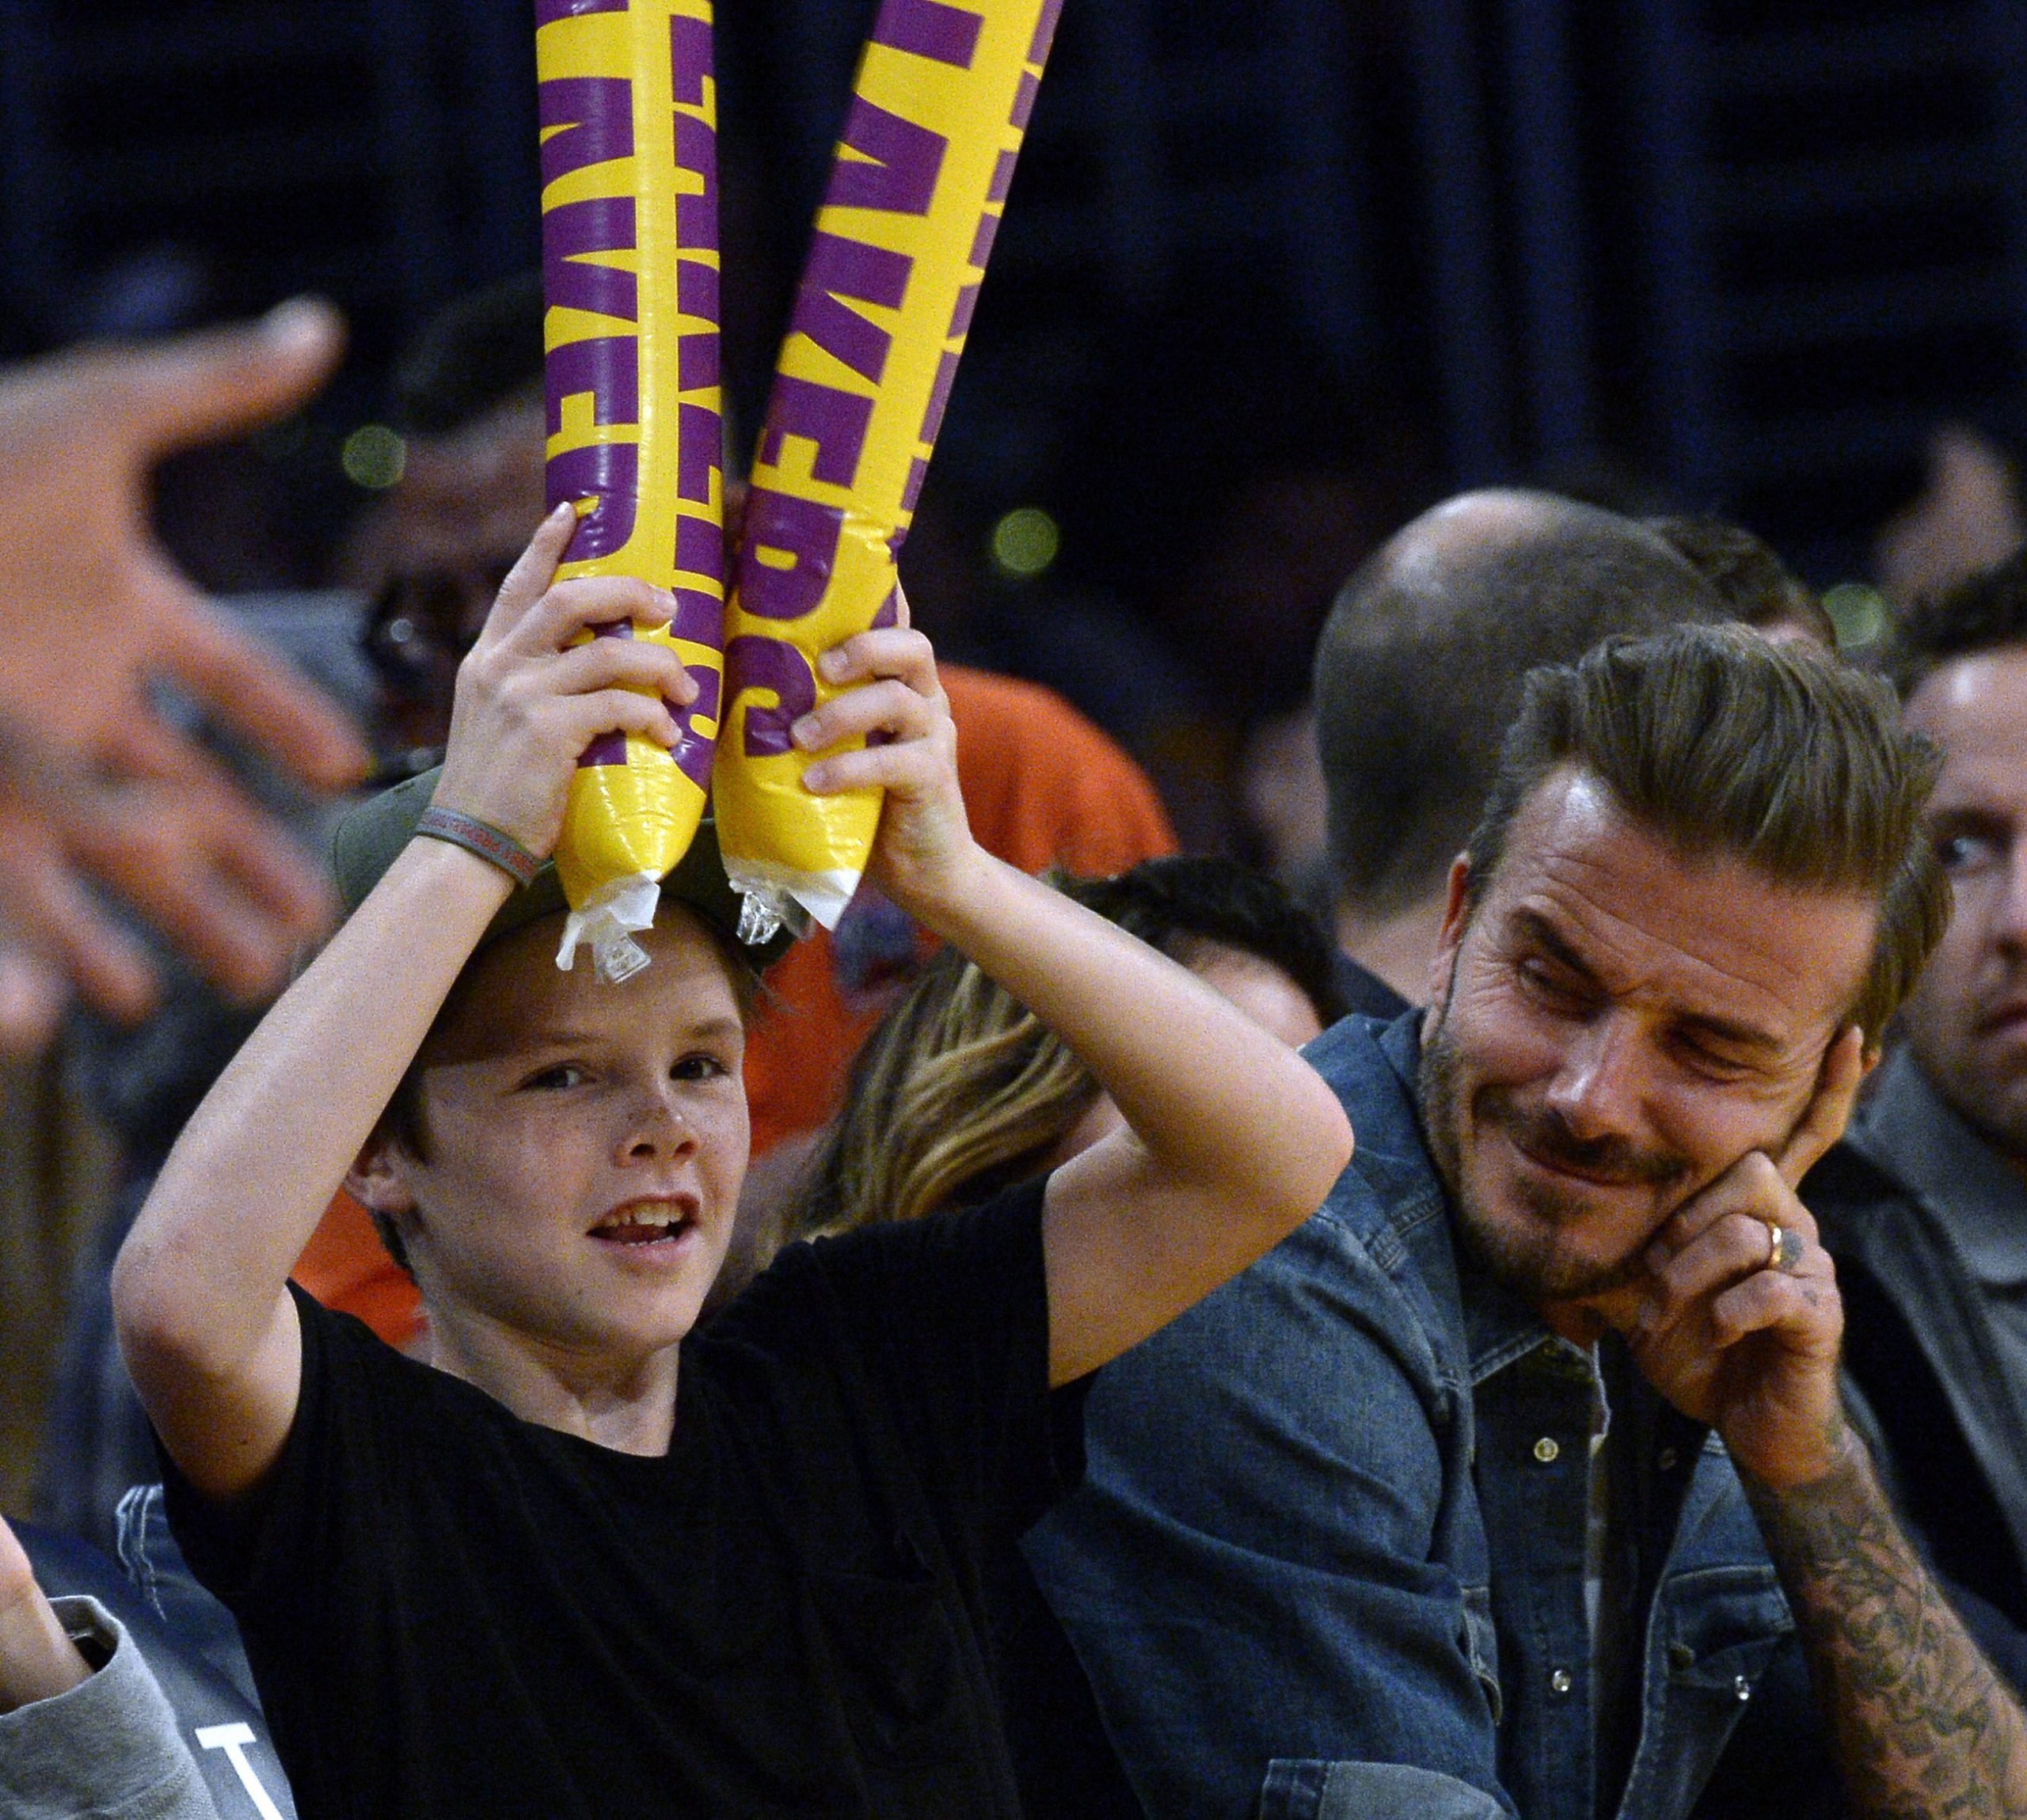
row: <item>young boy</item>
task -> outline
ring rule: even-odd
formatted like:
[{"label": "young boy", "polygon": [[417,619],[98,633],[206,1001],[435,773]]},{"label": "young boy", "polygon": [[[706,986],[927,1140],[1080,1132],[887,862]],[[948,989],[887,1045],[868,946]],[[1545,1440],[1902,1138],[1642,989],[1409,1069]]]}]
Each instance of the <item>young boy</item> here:
[{"label": "young boy", "polygon": [[[403,840],[420,806],[382,798],[340,841],[340,869],[379,873],[347,924],[266,1020],[191,1122],[127,1242],[114,1286],[123,1345],[169,1457],[171,1514],[192,1565],[236,1612],[305,1820],[324,1815],[1011,1815],[1017,1811],[993,1691],[995,1593],[1015,1539],[1075,1478],[1076,1406],[1048,1398],[1161,1326],[1270,1246],[1319,1204],[1348,1156],[1351,1134],[1333,1096],[1298,1057],[1154,952],[978,849],[966,829],[949,720],[926,642],[904,625],[861,634],[823,657],[827,680],[860,684],[797,724],[813,792],[883,787],[888,796],[870,873],[893,901],[971,956],[1060,1032],[1120,1105],[1128,1127],[1040,1184],[973,1213],[794,1250],[705,1330],[690,1331],[725,1252],[747,1157],[740,973],[721,922],[731,899],[707,845],[671,876],[644,971],[618,987],[553,966],[557,917],[475,847],[547,854],[578,753],[614,728],[670,740],[694,687],[671,652],[630,639],[569,642],[586,625],[667,617],[667,598],[617,577],[550,583],[572,523],[561,510],[537,534],[462,671],[432,838]],[[409,1362],[286,1286],[289,1267],[341,1178],[397,1234],[429,1314],[432,1364]]]}]

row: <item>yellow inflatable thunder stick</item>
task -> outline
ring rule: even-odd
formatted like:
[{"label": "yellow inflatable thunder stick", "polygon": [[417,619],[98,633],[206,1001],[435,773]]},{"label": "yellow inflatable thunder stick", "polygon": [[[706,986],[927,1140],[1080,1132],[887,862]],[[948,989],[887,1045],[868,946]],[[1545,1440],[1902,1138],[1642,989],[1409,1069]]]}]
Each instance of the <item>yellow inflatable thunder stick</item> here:
[{"label": "yellow inflatable thunder stick", "polygon": [[884,0],[861,64],[759,444],[726,626],[727,711],[713,783],[718,836],[728,872],[757,914],[794,915],[791,903],[833,927],[855,888],[877,826],[877,792],[819,799],[801,787],[806,759],[789,743],[792,722],[833,693],[814,674],[818,654],[892,612],[896,566],[944,411],[1061,3],[1055,0]]},{"label": "yellow inflatable thunder stick", "polygon": [[550,502],[576,501],[580,519],[561,575],[625,574],[673,590],[679,606],[665,629],[600,628],[599,635],[654,638],[676,648],[701,686],[673,752],[641,737],[609,735],[580,759],[555,858],[571,910],[557,962],[569,967],[580,942],[589,942],[601,978],[623,978],[648,958],[629,934],[652,922],[660,880],[689,848],[705,806],[721,709],[724,577],[715,114],[710,0],[537,0]]}]

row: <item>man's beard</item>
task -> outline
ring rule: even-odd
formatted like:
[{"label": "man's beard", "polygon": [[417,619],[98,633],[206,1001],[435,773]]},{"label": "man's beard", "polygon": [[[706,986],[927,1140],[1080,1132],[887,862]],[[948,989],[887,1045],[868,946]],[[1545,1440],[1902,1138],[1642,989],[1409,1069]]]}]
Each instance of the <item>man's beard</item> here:
[{"label": "man's beard", "polygon": [[1469,1108],[1464,1104],[1460,1045],[1448,1029],[1450,1005],[1447,994],[1422,1050],[1418,1073],[1418,1097],[1428,1147],[1456,1214],[1458,1230],[1467,1248],[1496,1276],[1534,1304],[1584,1298],[1625,1286],[1643,1275],[1644,1238],[1614,1263],[1603,1264],[1569,1249],[1560,1241],[1560,1231],[1595,1210],[1588,1202],[1542,1182],[1514,1176],[1510,1187],[1533,1217],[1523,1224],[1501,1224],[1470,1200],[1463,1182],[1462,1135],[1467,1115],[1474,1111],[1480,1134],[1495,1129],[1538,1161],[1573,1168],[1607,1184],[1663,1187],[1690,1180],[1693,1167],[1688,1159],[1666,1151],[1641,1151],[1615,1136],[1584,1142],[1552,1110],[1524,1111],[1500,1089],[1483,1089]]}]

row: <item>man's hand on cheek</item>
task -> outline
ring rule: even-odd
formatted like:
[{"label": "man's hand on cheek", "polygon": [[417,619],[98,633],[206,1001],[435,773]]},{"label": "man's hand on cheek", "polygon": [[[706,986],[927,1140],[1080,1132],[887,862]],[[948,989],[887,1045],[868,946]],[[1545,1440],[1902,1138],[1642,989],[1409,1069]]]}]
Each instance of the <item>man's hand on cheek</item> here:
[{"label": "man's hand on cheek", "polygon": [[1644,1277],[1599,1310],[1622,1332],[1641,1372],[1683,1412],[1715,1427],[1740,1469],[1778,1491],[1812,1482],[1841,1461],[1844,1442],[1836,1379],[1843,1317],[1832,1264],[1794,1190],[1802,1177],[1842,1132],[1863,1069],[1860,1032],[1846,1029],[1827,1052],[1816,1092],[1801,1122],[1777,1153],[1750,1152],[1679,1209],[1648,1246]]},{"label": "man's hand on cheek", "polygon": [[[1843,1319],[1831,1263],[1816,1239],[1815,1224],[1766,1155],[1751,1153],[1677,1213],[1648,1249],[1649,1276],[1623,1333],[1641,1372],[1683,1413],[1715,1426],[1741,1469],[1775,1486],[1805,1483],[1831,1469],[1839,1456],[1836,1367]],[[1781,1228],[1800,1241],[1800,1258],[1791,1271],[1775,1267]]]}]

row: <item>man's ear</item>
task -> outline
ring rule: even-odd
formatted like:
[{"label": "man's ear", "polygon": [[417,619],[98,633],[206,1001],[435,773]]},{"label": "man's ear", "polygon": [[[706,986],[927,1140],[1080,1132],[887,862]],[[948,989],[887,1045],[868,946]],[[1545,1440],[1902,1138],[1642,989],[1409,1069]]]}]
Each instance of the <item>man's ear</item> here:
[{"label": "man's ear", "polygon": [[1469,851],[1460,853],[1452,862],[1447,882],[1445,908],[1436,951],[1430,964],[1427,1003],[1439,1008],[1447,1001],[1456,956],[1469,918],[1468,890],[1471,873]]},{"label": "man's ear", "polygon": [[409,1174],[410,1159],[406,1150],[384,1127],[377,1127],[362,1147],[344,1179],[345,1191],[371,1211],[397,1219],[413,1211],[416,1202]]}]

